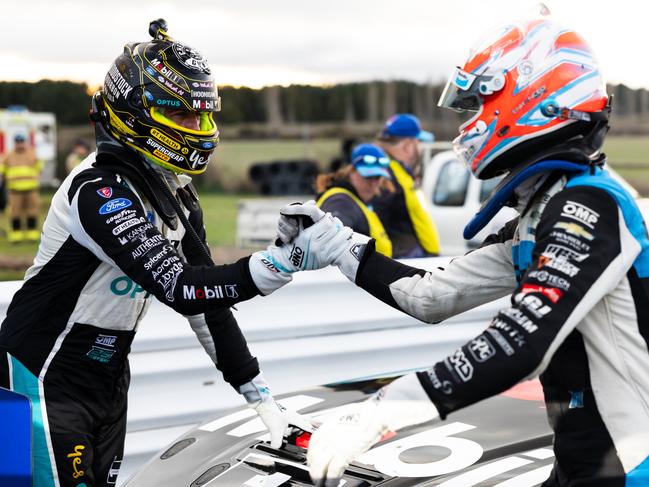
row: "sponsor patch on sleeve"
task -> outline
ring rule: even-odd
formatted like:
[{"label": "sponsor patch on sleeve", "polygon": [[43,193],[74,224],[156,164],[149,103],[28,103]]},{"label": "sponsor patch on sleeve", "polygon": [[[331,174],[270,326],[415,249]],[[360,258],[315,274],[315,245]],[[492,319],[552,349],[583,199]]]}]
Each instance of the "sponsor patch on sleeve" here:
[{"label": "sponsor patch on sleeve", "polygon": [[111,187],[107,186],[97,190],[98,195],[104,198],[108,199],[112,197],[113,192]]},{"label": "sponsor patch on sleeve", "polygon": [[117,198],[110,200],[100,207],[99,214],[105,215],[110,214],[131,206],[132,204],[131,200],[124,198]]}]

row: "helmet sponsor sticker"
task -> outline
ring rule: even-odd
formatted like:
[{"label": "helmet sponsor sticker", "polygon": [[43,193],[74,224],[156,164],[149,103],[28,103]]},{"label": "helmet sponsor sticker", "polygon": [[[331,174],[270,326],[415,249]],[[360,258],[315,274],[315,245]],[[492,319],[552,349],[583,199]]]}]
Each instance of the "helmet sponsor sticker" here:
[{"label": "helmet sponsor sticker", "polygon": [[177,58],[184,66],[197,71],[204,71],[209,74],[210,72],[208,62],[197,50],[179,43],[174,43],[172,47]]},{"label": "helmet sponsor sticker", "polygon": [[[178,162],[183,162],[185,158],[173,152],[169,149],[163,146],[154,140],[149,137],[145,143],[154,149],[153,153],[157,156],[166,161],[172,159]],[[164,157],[159,156],[160,152]]]},{"label": "helmet sponsor sticker", "polygon": [[196,169],[197,166],[201,166],[207,164],[208,160],[207,158],[200,156],[198,152],[195,150],[193,150],[189,157],[189,159],[192,169]]},{"label": "helmet sponsor sticker", "polygon": [[112,188],[110,187],[104,187],[97,190],[97,194],[101,196],[102,197],[107,199],[112,197]]},{"label": "helmet sponsor sticker", "polygon": [[209,110],[215,110],[215,105],[214,100],[192,100],[192,108],[196,109]]},{"label": "helmet sponsor sticker", "polygon": [[191,95],[192,97],[205,98],[216,98],[216,93],[213,91],[202,91],[193,90],[191,91]]},{"label": "helmet sponsor sticker", "polygon": [[99,214],[103,215],[113,213],[115,212],[131,206],[132,202],[126,198],[117,198],[107,202],[99,208]]},{"label": "helmet sponsor sticker", "polygon": [[154,128],[151,131],[151,135],[166,145],[176,150],[180,149],[181,145],[170,138],[161,132]]},{"label": "helmet sponsor sticker", "polygon": [[107,94],[115,98],[109,101],[120,98],[120,95],[127,99],[133,88],[122,75],[115,64],[113,64],[105,79],[105,86],[107,89]]}]

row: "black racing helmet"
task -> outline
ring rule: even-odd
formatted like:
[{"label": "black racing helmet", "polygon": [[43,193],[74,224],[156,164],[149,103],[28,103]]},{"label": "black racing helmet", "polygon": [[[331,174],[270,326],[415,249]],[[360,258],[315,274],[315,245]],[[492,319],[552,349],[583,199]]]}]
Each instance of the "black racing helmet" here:
[{"label": "black racing helmet", "polygon": [[[94,95],[92,118],[102,124],[105,130],[121,143],[143,154],[149,160],[177,173],[199,174],[204,172],[219,139],[219,134],[214,118],[214,112],[220,111],[220,99],[206,59],[194,49],[174,40],[167,35],[167,26],[163,18],[150,23],[149,31],[153,41],[126,44],[123,52],[114,62],[106,76],[103,88]],[[188,115],[180,111],[186,111],[195,114],[197,126],[192,128],[177,124],[172,118]]]}]

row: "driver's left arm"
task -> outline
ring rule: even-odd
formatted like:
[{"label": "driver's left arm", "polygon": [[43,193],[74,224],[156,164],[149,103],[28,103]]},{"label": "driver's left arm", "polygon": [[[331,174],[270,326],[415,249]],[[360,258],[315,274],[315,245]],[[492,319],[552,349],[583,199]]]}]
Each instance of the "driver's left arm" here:
[{"label": "driver's left arm", "polygon": [[[548,203],[537,229],[532,263],[512,296],[511,305],[498,313],[486,330],[427,371],[418,374],[421,383],[442,417],[451,412],[508,389],[522,379],[535,377],[545,369],[560,345],[600,300],[613,290],[626,275],[640,251],[640,246],[629,230],[615,200],[605,191],[594,187],[578,186],[561,191]],[[574,208],[580,208],[581,219],[575,216]]]}]

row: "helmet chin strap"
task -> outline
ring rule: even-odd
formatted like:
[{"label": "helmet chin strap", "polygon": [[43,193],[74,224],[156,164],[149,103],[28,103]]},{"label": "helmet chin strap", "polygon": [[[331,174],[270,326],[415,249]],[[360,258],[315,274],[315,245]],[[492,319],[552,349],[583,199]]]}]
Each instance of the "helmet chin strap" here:
[{"label": "helmet chin strap", "polygon": [[162,167],[143,154],[143,158],[150,168],[160,176],[165,182],[173,194],[175,194],[179,188],[183,188],[193,180],[189,175],[182,173],[177,173]]}]

